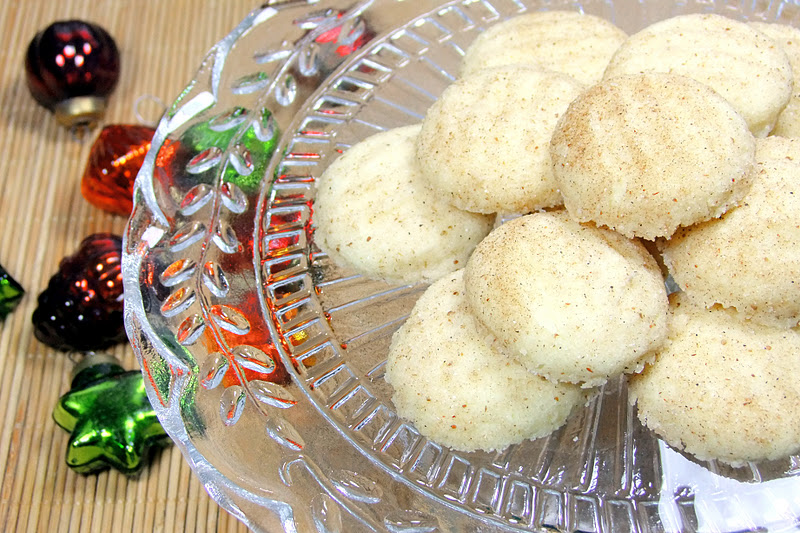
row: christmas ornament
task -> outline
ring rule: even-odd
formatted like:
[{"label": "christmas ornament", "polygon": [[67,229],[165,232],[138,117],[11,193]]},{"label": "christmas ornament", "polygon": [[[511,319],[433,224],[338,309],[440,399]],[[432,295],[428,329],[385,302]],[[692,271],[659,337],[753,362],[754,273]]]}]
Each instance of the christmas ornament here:
[{"label": "christmas ornament", "polygon": [[83,351],[102,349],[126,339],[123,322],[123,290],[121,268],[122,238],[105,232],[86,237],[74,255],[64,258],[59,265],[59,270],[50,280],[47,288],[38,296],[38,306],[32,317],[35,335],[38,340],[56,349]]},{"label": "christmas ornament", "polygon": [[134,125],[110,125],[103,128],[91,148],[90,153],[81,182],[81,191],[84,198],[96,207],[118,215],[129,216],[131,212],[134,181],[149,149],[155,130],[149,127]]},{"label": "christmas ornament", "polygon": [[57,21],[35,35],[29,45],[25,61],[26,79],[29,90],[36,101],[54,113],[58,122],[70,128],[93,127],[102,117],[105,110],[106,100],[118,81],[120,69],[119,53],[113,38],[100,26],[79,20]]},{"label": "christmas ornament", "polygon": [[[278,128],[270,112],[264,108],[260,113],[238,137],[223,176],[223,182],[234,183],[248,195],[257,191],[265,174],[269,161],[275,150],[279,136]],[[187,131],[182,140],[186,148],[198,155],[213,148],[225,151],[240,131],[240,127],[249,117],[249,111],[240,106],[225,114],[209,121],[196,124]]]},{"label": "christmas ornament", "polygon": [[185,146],[193,152],[199,153],[214,146],[224,151],[238,130],[239,126],[245,121],[248,115],[248,110],[241,107],[236,107],[225,114],[205,122],[199,122],[190,127],[183,136],[182,140]]},{"label": "christmas ornament", "polygon": [[24,294],[24,290],[21,285],[17,282],[6,272],[4,268],[0,264],[0,320],[4,319],[18,304]]},{"label": "christmas ornament", "polygon": [[53,412],[54,422],[70,433],[65,460],[69,466],[78,473],[89,474],[112,467],[126,474],[134,474],[142,468],[154,449],[167,444],[170,440],[159,423],[147,396],[141,371],[126,371],[115,358],[105,354],[89,354],[74,368],[70,391],[60,398]]}]

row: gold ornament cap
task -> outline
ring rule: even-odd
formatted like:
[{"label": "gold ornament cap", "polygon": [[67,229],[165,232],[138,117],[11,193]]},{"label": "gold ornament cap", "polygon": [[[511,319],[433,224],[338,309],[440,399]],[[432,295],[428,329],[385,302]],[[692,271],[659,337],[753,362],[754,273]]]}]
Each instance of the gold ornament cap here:
[{"label": "gold ornament cap", "polygon": [[79,96],[67,99],[56,104],[54,108],[55,117],[58,123],[72,130],[84,129],[93,129],[103,117],[106,106],[106,99],[101,97],[93,96]]}]

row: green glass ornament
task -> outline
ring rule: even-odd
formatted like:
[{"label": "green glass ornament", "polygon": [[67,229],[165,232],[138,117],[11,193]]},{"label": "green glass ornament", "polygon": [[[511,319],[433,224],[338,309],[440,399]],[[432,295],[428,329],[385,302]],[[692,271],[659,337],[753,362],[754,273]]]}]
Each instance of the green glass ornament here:
[{"label": "green glass ornament", "polygon": [[104,354],[89,354],[74,369],[71,390],[60,398],[53,412],[53,418],[59,426],[71,433],[67,446],[66,461],[69,467],[82,474],[90,474],[112,467],[126,474],[134,474],[140,471],[155,449],[170,443],[169,439],[159,422],[147,396],[141,371],[125,371],[116,359]]},{"label": "green glass ornament", "polygon": [[0,264],[0,320],[4,319],[18,304],[24,294],[24,290],[21,285],[17,282],[6,272],[4,268]]},{"label": "green glass ornament", "polygon": [[264,109],[258,119],[252,123],[242,136],[239,142],[244,148],[249,157],[247,165],[242,168],[238,168],[234,165],[229,165],[226,169],[223,180],[234,183],[238,186],[247,194],[255,193],[258,189],[262,180],[265,176],[266,169],[277,145],[278,131],[269,111]]},{"label": "green glass ornament", "polygon": [[197,123],[187,130],[181,140],[182,144],[195,153],[199,153],[209,148],[214,147],[224,150],[230,142],[240,126],[247,117],[248,111],[241,107],[237,107],[225,113],[208,121]]},{"label": "green glass ornament", "polygon": [[276,148],[279,135],[278,128],[269,111],[265,109],[250,123],[246,130],[235,139],[243,124],[250,119],[248,110],[237,106],[232,110],[206,122],[199,123],[193,126],[184,134],[182,141],[193,153],[198,154],[213,147],[225,151],[232,141],[242,148],[238,152],[246,154],[246,159],[239,159],[228,164],[223,175],[223,182],[234,183],[247,194],[256,193],[264,176],[267,166]]}]

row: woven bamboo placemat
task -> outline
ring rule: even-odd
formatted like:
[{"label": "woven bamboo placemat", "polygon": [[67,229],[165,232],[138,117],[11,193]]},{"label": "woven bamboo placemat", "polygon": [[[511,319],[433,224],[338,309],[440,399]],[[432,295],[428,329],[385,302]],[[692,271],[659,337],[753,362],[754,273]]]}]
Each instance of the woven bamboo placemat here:
[{"label": "woven bamboo placemat", "polygon": [[[108,532],[247,531],[243,525],[218,507],[209,497],[174,445],[162,451],[138,477],[130,478],[113,471],[85,477],[70,470],[63,461],[68,434],[55,425],[50,415],[58,397],[69,389],[71,360],[35,340],[30,319],[37,299],[63,256],[74,253],[83,237],[102,230],[122,234],[126,219],[102,212],[86,202],[80,194],[80,181],[91,144],[99,129],[78,141],[31,98],[24,83],[23,59],[27,45],[35,33],[55,20],[78,18],[100,24],[114,36],[122,57],[121,79],[110,100],[105,123],[135,124],[134,103],[141,95],[152,95],[169,104],[189,81],[207,50],[259,4],[258,0],[6,0],[0,3],[0,178],[0,263],[28,292],[19,306],[0,326],[0,531]],[[109,351],[122,359],[126,369],[139,367],[129,346],[123,345]]]}]

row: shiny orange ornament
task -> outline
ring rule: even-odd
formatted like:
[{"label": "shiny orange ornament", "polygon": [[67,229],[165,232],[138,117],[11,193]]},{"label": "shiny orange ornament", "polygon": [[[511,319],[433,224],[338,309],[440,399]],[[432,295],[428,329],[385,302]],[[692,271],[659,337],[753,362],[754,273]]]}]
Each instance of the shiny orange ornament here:
[{"label": "shiny orange ornament", "polygon": [[149,149],[155,130],[149,127],[136,125],[111,125],[104,127],[93,144],[81,182],[81,192],[85,199],[98,208],[118,215],[129,216],[131,212],[134,181]]}]

